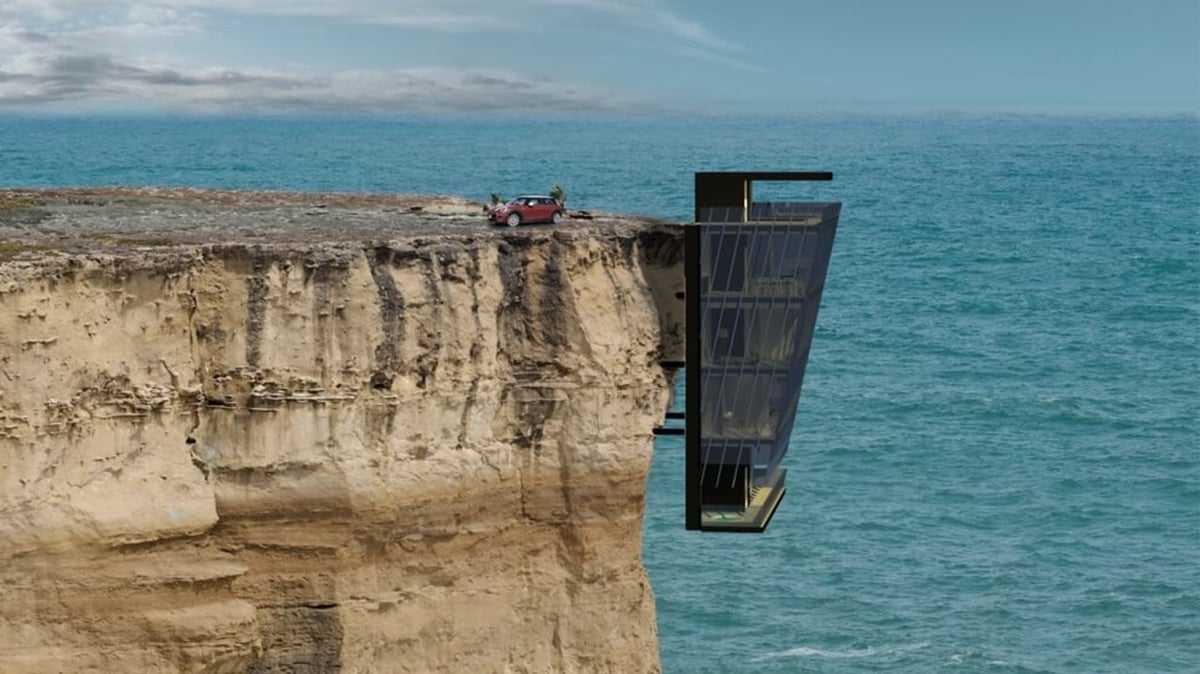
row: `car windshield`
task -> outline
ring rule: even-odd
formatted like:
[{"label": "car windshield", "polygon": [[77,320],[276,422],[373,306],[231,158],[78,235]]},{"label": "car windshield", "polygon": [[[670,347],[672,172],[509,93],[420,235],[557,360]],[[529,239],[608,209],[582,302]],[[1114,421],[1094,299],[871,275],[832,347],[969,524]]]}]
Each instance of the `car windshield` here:
[{"label": "car windshield", "polygon": [[525,203],[526,197],[520,197],[518,198],[514,198],[507,202],[507,205],[513,205]]}]

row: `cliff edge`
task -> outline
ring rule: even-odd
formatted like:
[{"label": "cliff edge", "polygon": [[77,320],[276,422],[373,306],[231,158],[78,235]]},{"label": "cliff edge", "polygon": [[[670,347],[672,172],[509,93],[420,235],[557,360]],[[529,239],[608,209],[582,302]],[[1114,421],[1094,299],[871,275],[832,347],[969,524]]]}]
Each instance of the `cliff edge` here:
[{"label": "cliff edge", "polygon": [[0,672],[642,672],[659,670],[653,597],[641,561],[641,524],[652,435],[668,403],[670,379],[659,360],[682,358],[681,235],[666,222],[607,216],[550,227],[488,228],[473,203],[452,199],[146,190],[71,190],[0,194]]}]

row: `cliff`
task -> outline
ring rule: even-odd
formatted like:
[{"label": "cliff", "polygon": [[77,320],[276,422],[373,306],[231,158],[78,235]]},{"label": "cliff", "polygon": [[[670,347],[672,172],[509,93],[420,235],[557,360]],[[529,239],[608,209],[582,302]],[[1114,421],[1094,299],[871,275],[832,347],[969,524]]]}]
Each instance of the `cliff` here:
[{"label": "cliff", "polygon": [[470,202],[374,197],[107,190],[0,194],[0,672],[638,672],[659,670],[653,598],[640,560],[643,495],[655,427],[668,402],[670,380],[658,361],[681,358],[680,237],[664,223],[611,216],[553,227],[487,228]]}]

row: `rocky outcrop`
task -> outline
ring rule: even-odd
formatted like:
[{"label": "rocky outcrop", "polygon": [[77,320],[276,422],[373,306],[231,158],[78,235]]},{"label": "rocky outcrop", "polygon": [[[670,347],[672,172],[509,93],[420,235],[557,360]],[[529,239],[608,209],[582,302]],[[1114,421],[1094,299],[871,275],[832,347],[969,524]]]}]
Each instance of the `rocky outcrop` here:
[{"label": "rocky outcrop", "polygon": [[628,222],[617,226],[327,242],[183,245],[59,252],[42,247],[0,263],[0,672],[428,672],[657,671],[658,663],[653,598],[639,557],[643,496],[655,427],[667,403],[670,381],[658,361],[680,358],[682,313],[679,237],[668,227]]}]

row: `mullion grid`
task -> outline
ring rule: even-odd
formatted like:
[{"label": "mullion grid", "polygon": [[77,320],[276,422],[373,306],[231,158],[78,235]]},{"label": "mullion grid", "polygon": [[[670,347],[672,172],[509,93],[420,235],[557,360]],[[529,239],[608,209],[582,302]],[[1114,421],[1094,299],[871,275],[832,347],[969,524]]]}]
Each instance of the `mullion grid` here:
[{"label": "mullion grid", "polygon": [[[761,354],[759,360],[754,367],[753,384],[753,396],[757,399],[758,389],[762,389],[765,403],[769,403],[774,384],[773,366],[767,367],[765,373]],[[779,298],[777,295],[770,295],[766,306],[767,316],[767,329],[764,335],[771,335],[776,334],[773,330],[776,310]],[[788,231],[781,232],[783,239],[777,263],[774,267],[768,269],[766,273],[773,273],[781,267],[786,254],[789,240]],[[746,442],[744,438],[739,440],[738,449],[737,465],[741,464]],[[788,303],[785,297],[779,320],[786,322],[789,309]],[[772,244],[774,233],[771,229],[764,232],[756,232],[755,237],[764,234],[768,245]],[[772,456],[777,450],[775,446],[779,441],[777,434],[772,428],[771,450]],[[763,374],[766,375],[766,386],[758,386]],[[758,444],[756,437],[753,446]]]},{"label": "mullion grid", "polygon": [[[787,377],[789,389],[795,388],[795,395],[788,395],[788,403],[794,397],[798,405],[804,370],[804,361],[806,357],[805,336],[809,326],[816,318],[812,316],[813,306],[806,294],[812,286],[814,265],[809,261],[803,275],[805,293],[801,297],[802,301],[795,330],[795,336],[789,360],[789,371]],[[816,236],[807,231],[799,238],[800,248],[797,252],[798,265],[806,264],[806,249],[812,247],[818,249],[812,252],[814,256],[819,252],[819,230]],[[786,452],[776,448],[772,453],[770,464],[772,470],[777,467]],[[791,432],[794,424],[795,405],[793,405],[792,423],[787,425],[789,444]]]},{"label": "mullion grid", "polygon": [[[709,259],[713,260],[713,272],[709,276],[709,295],[713,294],[712,283],[716,276],[716,260],[721,259],[721,250],[725,245],[725,236],[730,228],[729,224],[722,222],[720,226],[720,243]],[[719,414],[724,407],[727,372],[723,372],[718,379],[720,383],[715,412]],[[716,330],[720,336],[721,326],[725,324],[725,314],[730,304],[722,295],[722,301],[716,317]],[[702,484],[708,470],[709,459],[712,458],[713,445],[710,444],[704,448],[704,462],[701,467],[700,480]],[[716,482],[720,483],[722,470],[724,470],[727,447],[726,443],[721,443],[721,461],[720,468],[716,469]],[[734,266],[731,262],[730,269],[725,277],[725,285],[721,285],[722,293],[729,293]],[[733,351],[733,341],[732,337],[726,346],[725,359],[727,363]],[[709,346],[714,356],[716,355],[716,338]],[[707,375],[702,380],[701,386],[708,384],[711,379]],[[734,230],[733,239],[736,248],[739,234]],[[702,315],[708,315],[708,306],[702,306],[703,310]],[[744,229],[744,225],[738,224],[736,230]],[[713,363],[713,357],[709,355],[709,364]],[[745,279],[743,278],[742,288],[745,289]],[[706,237],[706,241],[712,241],[712,237]],[[734,468],[734,480],[738,472]]]},{"label": "mullion grid", "polygon": [[[798,315],[794,329],[792,348],[787,355],[787,373],[785,377],[785,392],[789,392],[794,388],[799,389],[801,382],[797,381],[797,365],[796,360],[799,354],[803,352],[804,332],[808,321],[809,305],[806,298],[802,293],[800,305],[797,310]],[[790,440],[790,434],[791,424],[786,424],[789,431],[788,436],[782,446],[773,446],[768,466],[768,470],[775,470],[786,453],[786,447]],[[794,238],[800,243],[795,257],[797,265],[803,265],[805,258],[805,249],[811,237],[807,231],[799,231]],[[809,276],[804,276],[804,287],[806,291],[809,285]],[[787,395],[785,400],[790,403],[793,396]],[[801,270],[796,269],[799,278]],[[778,435],[783,435],[780,427]],[[793,421],[795,411],[793,408]]]},{"label": "mullion grid", "polygon": [[[783,238],[776,262],[767,269],[767,273],[780,273],[789,245],[794,236],[799,242],[798,261],[803,261],[810,236],[791,227],[775,225],[764,228],[760,231],[745,232],[751,227],[746,225],[730,226],[729,222],[721,222],[716,237],[705,235],[702,251],[708,258],[713,268],[709,278],[708,292],[702,298],[702,316],[709,316],[713,286],[717,278],[716,262],[721,259],[728,236],[732,234],[735,255],[739,250],[739,242],[745,235],[750,234],[748,244],[742,252],[743,271],[742,292],[747,292],[753,272],[754,246],[758,236],[765,236],[769,246],[777,233]],[[716,316],[716,334],[725,324],[726,312],[731,309],[735,310],[734,321],[724,354],[725,364],[730,362],[734,345],[737,341],[734,334],[748,323],[744,317],[747,304],[743,295],[731,302],[728,293],[736,263],[730,255],[724,284],[720,286],[722,295]],[[739,385],[748,374],[751,378],[753,403],[757,402],[758,396],[757,388],[763,388],[764,402],[769,402],[774,384],[774,366],[764,366],[760,361],[750,366],[744,357],[737,365],[735,379]],[[789,318],[790,304],[785,298],[780,312],[780,297],[774,293],[766,297],[767,329],[764,334],[771,335],[777,321],[786,323]],[[702,375],[702,387],[706,389],[715,381],[719,390],[714,412],[721,416],[732,368],[724,365],[719,376]],[[746,450],[762,444],[757,438],[743,438],[736,439],[737,455],[730,484],[734,484],[737,478],[737,466],[741,465]],[[786,452],[779,445],[791,438],[781,439],[778,429],[774,429],[768,466],[772,470],[777,467]],[[802,296],[794,339],[802,337],[809,317],[809,299]],[[728,454],[732,449],[727,441],[722,437],[720,456],[715,482],[719,483],[723,476],[723,470]],[[706,444],[701,470],[701,483],[705,479],[713,448],[711,444]],[[795,381],[794,363],[787,362],[785,380],[785,390]],[[715,365],[716,337],[706,349],[710,365]],[[808,266],[809,278],[817,271],[812,264]],[[817,235],[812,243],[819,247],[822,236]],[[757,386],[765,375],[768,386],[763,387]],[[802,344],[793,341],[793,352],[789,354],[794,357],[794,350]],[[761,298],[755,297],[755,306],[762,307]],[[742,342],[745,349],[747,340],[744,334]],[[722,435],[726,433],[722,422]],[[768,251],[766,261],[770,260]]]},{"label": "mullion grid", "polygon": [[[805,291],[799,322],[796,327],[796,339],[791,356],[792,365],[789,369],[788,380],[795,385],[795,406],[798,406],[810,348],[815,329],[816,316],[819,306],[821,283],[816,282],[819,278],[823,279],[827,265],[827,249],[832,239],[832,231],[823,222],[821,227],[815,232],[806,232],[801,241],[800,260],[805,260],[805,248],[811,248],[811,256],[807,261],[804,277]],[[785,451],[774,451],[769,465],[772,470],[782,461]],[[792,424],[787,425],[789,442],[795,419],[793,413]],[[826,260],[825,264],[820,264],[822,260]]]},{"label": "mullion grid", "polygon": [[[719,227],[719,241],[715,250],[711,250],[713,237],[706,232],[702,239],[702,255],[707,253],[712,267],[707,292],[701,299],[701,310],[702,320],[707,317],[709,308],[705,298],[713,293],[713,283],[717,274],[716,261],[721,259],[721,253],[729,226],[728,222],[722,222]],[[701,467],[701,483],[704,483],[712,451],[711,442],[704,447],[704,460]],[[724,375],[716,379],[720,382],[715,412],[720,413],[725,394]],[[722,301],[716,323],[717,335],[724,322],[724,317],[728,302]],[[705,346],[703,355],[712,352],[708,359],[711,365],[715,355],[717,339],[713,338],[712,343]],[[704,372],[701,381],[701,394],[703,400],[704,390],[713,378]],[[734,266],[731,262],[722,292],[728,292],[729,283],[732,278]],[[729,358],[734,340],[730,339],[727,347],[726,360]],[[722,461],[725,456],[725,446],[722,442]],[[721,473],[719,468],[716,481],[720,481]],[[734,240],[737,241],[738,234],[734,233]],[[705,243],[710,250],[705,251]],[[702,361],[701,370],[705,369]]]},{"label": "mullion grid", "polygon": [[[774,386],[775,366],[765,366],[759,361],[750,366],[745,358],[739,362],[735,379],[741,391],[743,379],[749,374],[751,378],[751,392],[750,411],[756,409],[760,391],[765,403],[769,401]],[[768,245],[768,253],[765,262],[770,263],[769,247],[775,234],[780,234],[784,240],[779,247],[779,257],[774,266],[767,263],[765,272],[769,274],[779,270],[786,255],[791,231],[779,231],[773,227],[749,232],[749,244],[743,254],[749,258],[743,266],[743,270],[746,277],[743,281],[743,293],[749,284],[749,278],[753,276],[754,247],[759,237],[765,238]],[[768,295],[766,307],[768,325],[764,334],[769,335],[774,334],[772,330],[776,321],[786,321],[789,302],[783,301],[782,311],[776,312],[779,304],[779,297],[775,295]],[[730,482],[732,487],[737,478],[737,466],[741,465],[748,443],[751,449],[761,443],[757,437],[746,438],[737,438],[737,456]],[[729,303],[727,299],[723,299],[717,322],[718,327],[724,324],[724,315],[730,304],[738,312],[735,316],[735,327],[741,327],[745,304],[740,296],[736,303]],[[725,369],[719,380],[721,384],[717,406],[717,413],[722,411],[729,370]],[[721,460],[715,482],[719,483],[723,475],[723,470],[730,448],[728,442],[721,442]],[[779,442],[777,434],[773,433],[772,442],[772,454],[777,453],[774,445]],[[730,338],[725,361],[729,360],[734,340]],[[705,468],[711,455],[711,444],[706,450]],[[733,267],[731,263],[725,286],[727,290]],[[765,376],[767,386],[759,386]],[[779,319],[775,317],[774,313],[780,313]],[[724,230],[720,239],[724,242]],[[720,258],[719,250],[715,257]],[[755,307],[762,307],[757,302]]]}]

